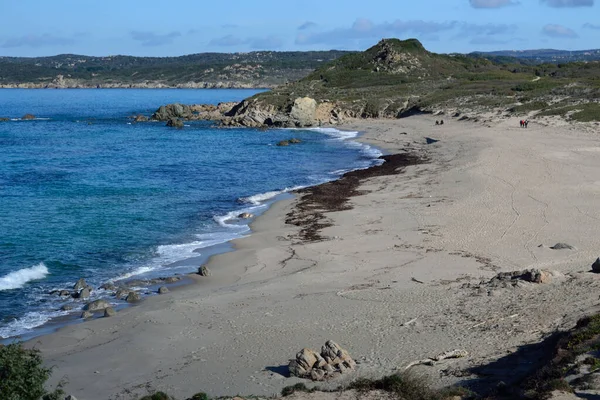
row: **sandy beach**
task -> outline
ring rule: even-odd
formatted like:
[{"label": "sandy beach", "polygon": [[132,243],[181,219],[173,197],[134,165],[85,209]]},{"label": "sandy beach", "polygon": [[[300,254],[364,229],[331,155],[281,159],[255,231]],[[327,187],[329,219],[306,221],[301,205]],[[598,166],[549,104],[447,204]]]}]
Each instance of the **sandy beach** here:
[{"label": "sandy beach", "polygon": [[[527,129],[519,128],[518,118],[471,122],[447,118],[444,125],[435,126],[436,116],[415,116],[399,120],[355,120],[342,127],[365,132],[361,139],[392,154],[410,154],[423,162],[399,168],[398,173],[364,178],[343,209],[333,211],[304,207],[304,212],[322,213],[317,239],[302,234],[303,227],[286,224],[302,200],[302,192],[294,199],[279,202],[252,224],[254,234],[234,242],[236,251],[213,257],[209,263],[212,277],[195,277],[195,283],[149,299],[110,318],[102,318],[68,327],[28,342],[41,350],[48,364],[55,367],[51,384],[68,377],[67,392],[85,400],[126,400],[159,389],[181,399],[201,391],[212,395],[277,395],[283,387],[307,380],[285,377],[289,359],[304,347],[317,349],[330,338],[345,347],[360,364],[355,372],[327,384],[334,388],[359,377],[379,377],[404,368],[408,363],[454,349],[467,350],[469,357],[413,368],[439,386],[474,380],[473,369],[513,354],[519,347],[537,342],[556,330],[571,328],[579,318],[599,306],[600,277],[590,272],[590,265],[600,254],[600,236],[596,235],[600,213],[600,126],[563,124],[553,120],[533,120]],[[522,282],[512,287],[489,282],[496,274],[529,268],[547,269],[551,281],[541,284]],[[486,378],[491,382],[507,379],[507,368],[487,369]],[[574,247],[558,251],[549,247],[561,242]]]}]

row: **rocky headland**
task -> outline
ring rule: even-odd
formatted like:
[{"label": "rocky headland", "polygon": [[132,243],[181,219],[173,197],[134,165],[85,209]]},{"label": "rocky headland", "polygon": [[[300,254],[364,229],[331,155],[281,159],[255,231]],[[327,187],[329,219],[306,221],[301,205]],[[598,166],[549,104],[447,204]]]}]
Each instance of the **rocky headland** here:
[{"label": "rocky headland", "polygon": [[480,56],[445,55],[429,52],[415,39],[404,40],[385,39],[364,52],[345,55],[319,68],[299,81],[279,86],[268,92],[257,94],[233,106],[210,111],[210,118],[225,126],[268,127],[306,127],[326,125],[336,125],[355,118],[368,119],[376,118],[397,119],[419,114],[431,114],[490,124],[496,119],[517,117],[540,120],[557,116],[573,122],[600,121],[600,87],[594,77],[600,72],[600,63],[596,61],[584,65],[576,63],[565,65],[521,65],[516,59],[503,64]]}]

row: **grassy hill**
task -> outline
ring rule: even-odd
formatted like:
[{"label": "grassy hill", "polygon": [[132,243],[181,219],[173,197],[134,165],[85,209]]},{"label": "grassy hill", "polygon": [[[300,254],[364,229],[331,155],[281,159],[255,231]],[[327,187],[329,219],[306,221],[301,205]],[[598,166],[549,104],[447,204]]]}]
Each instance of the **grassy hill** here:
[{"label": "grassy hill", "polygon": [[244,106],[234,110],[237,116],[259,109],[275,113],[289,113],[295,99],[307,96],[315,99],[322,109],[326,103],[333,116],[341,114],[352,117],[400,117],[417,112],[432,112],[447,111],[479,114],[500,109],[523,116],[536,109],[547,115],[567,115],[572,119],[581,121],[600,120],[600,61],[559,64],[548,63],[533,65],[524,64],[514,58],[506,58],[501,61],[486,58],[481,55],[447,55],[428,52],[416,38],[407,40],[385,39],[362,53],[347,54],[320,67],[306,77],[292,84],[279,87],[270,92],[257,95],[247,100]]},{"label": "grassy hill", "polygon": [[148,57],[118,56],[96,57],[68,54],[46,57],[29,58],[15,57],[0,57],[0,87],[21,84],[56,87],[72,87],[83,86],[87,87],[138,86],[190,86],[257,87],[272,87],[302,78],[321,65],[350,52],[334,51],[294,52],[277,52],[269,51],[245,53],[206,53],[189,55],[178,57]]}]

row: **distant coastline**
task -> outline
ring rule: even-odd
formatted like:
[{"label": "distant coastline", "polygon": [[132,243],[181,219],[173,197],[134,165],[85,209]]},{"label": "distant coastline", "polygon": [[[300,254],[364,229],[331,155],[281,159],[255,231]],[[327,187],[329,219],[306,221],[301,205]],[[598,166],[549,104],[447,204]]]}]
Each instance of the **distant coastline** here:
[{"label": "distant coastline", "polygon": [[172,85],[159,82],[151,82],[129,83],[122,82],[106,83],[93,83],[76,80],[66,83],[49,82],[39,83],[29,82],[5,84],[0,84],[0,89],[272,89],[278,85],[245,83],[241,82],[189,82]]}]

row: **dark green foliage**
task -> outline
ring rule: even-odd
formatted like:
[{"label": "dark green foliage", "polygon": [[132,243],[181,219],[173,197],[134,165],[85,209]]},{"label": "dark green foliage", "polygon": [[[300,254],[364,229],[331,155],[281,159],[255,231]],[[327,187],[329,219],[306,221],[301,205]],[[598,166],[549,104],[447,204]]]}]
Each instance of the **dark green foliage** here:
[{"label": "dark green foliage", "polygon": [[201,392],[194,395],[190,398],[187,400],[209,400],[209,398],[207,394],[203,392]]},{"label": "dark green foliage", "polygon": [[315,390],[310,389],[303,383],[298,383],[292,386],[288,386],[283,388],[281,393],[284,397],[292,394],[295,392],[311,392]]},{"label": "dark green foliage", "polygon": [[[558,96],[577,101],[589,102],[600,98],[600,62],[528,65],[516,59],[499,61],[487,59],[480,55],[475,56],[434,54],[425,50],[419,42],[413,39],[402,41],[395,39],[385,39],[364,52],[347,54],[322,66],[302,80],[253,97],[251,101],[288,113],[294,98],[308,96],[318,101],[330,101],[355,116],[368,118],[375,117],[394,118],[415,107],[421,111],[430,112],[448,107],[469,110],[492,110],[500,108],[516,113],[526,113],[532,111],[547,111],[551,100]],[[578,121],[592,121],[600,119],[591,105],[579,110],[570,117]],[[517,102],[525,103],[516,107]]]},{"label": "dark green foliage", "polygon": [[26,349],[22,347],[21,343],[16,343],[6,346],[0,346],[0,398],[3,400],[38,400],[42,398],[45,400],[55,400],[60,398],[63,394],[60,386],[54,392],[49,393],[44,389],[44,385],[51,374],[51,369],[43,367],[43,362],[39,350],[33,349]]},{"label": "dark green foliage", "polygon": [[170,396],[168,395],[163,392],[156,392],[154,393],[143,397],[139,400],[175,400]]},{"label": "dark green foliage", "polygon": [[114,83],[133,84],[149,81],[157,81],[172,85],[189,82],[210,82],[214,83],[225,80],[221,76],[227,76],[229,81],[254,83],[258,86],[271,86],[302,78],[322,64],[349,53],[344,51],[275,52],[269,51],[236,54],[214,53],[195,54],[178,57],[149,57],[115,56],[97,57],[67,54],[48,57],[25,58],[15,57],[0,57],[0,84],[8,84],[28,82],[37,83],[49,83],[58,75],[62,75],[66,78],[85,80],[91,86]]},{"label": "dark green foliage", "polygon": [[361,391],[380,390],[394,394],[398,399],[407,400],[442,400],[454,396],[465,396],[465,398],[474,396],[472,392],[460,387],[452,387],[440,390],[432,389],[426,379],[409,373],[401,373],[388,376],[378,380],[364,379],[366,378],[359,379],[350,385],[348,389],[355,389]]}]

